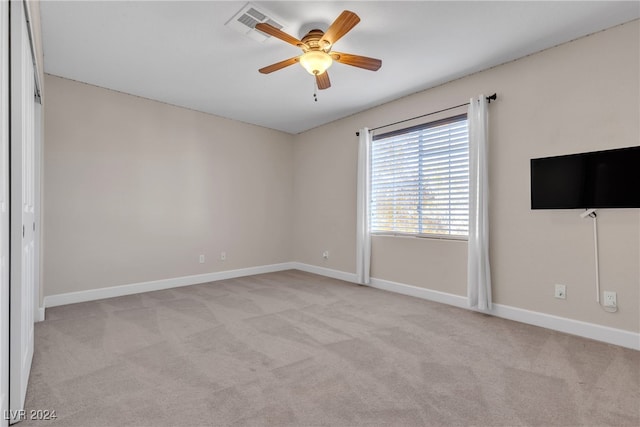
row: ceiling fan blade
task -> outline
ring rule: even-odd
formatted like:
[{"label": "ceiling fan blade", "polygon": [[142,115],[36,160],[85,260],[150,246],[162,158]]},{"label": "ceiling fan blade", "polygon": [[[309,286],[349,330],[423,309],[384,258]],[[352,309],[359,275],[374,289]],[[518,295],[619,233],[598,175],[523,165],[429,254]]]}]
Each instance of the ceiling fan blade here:
[{"label": "ceiling fan blade", "polygon": [[296,63],[299,62],[299,57],[293,57],[295,58],[290,58],[283,61],[278,62],[262,68],[258,70],[260,73],[264,74],[268,74],[286,67]]},{"label": "ceiling fan blade", "polygon": [[360,22],[360,18],[353,12],[346,10],[345,9],[331,25],[323,36],[320,42],[320,46],[324,48],[327,42],[331,45],[333,45],[356,25]]},{"label": "ceiling fan blade", "polygon": [[316,80],[317,86],[319,90],[323,90],[329,88],[331,85],[327,70],[323,73],[321,74],[316,74]]},{"label": "ceiling fan blade", "polygon": [[358,55],[336,52],[331,52],[330,55],[335,61],[348,65],[357,67],[373,71],[377,71],[382,65],[382,60]]},{"label": "ceiling fan blade", "polygon": [[264,23],[258,23],[255,28],[267,34],[300,48],[308,49],[307,45],[301,41],[290,35],[268,24]]}]

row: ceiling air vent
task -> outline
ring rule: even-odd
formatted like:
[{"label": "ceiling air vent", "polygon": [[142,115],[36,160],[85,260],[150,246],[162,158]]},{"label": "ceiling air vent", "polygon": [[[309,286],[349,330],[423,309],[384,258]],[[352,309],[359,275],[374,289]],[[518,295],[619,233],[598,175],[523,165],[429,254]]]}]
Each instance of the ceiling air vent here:
[{"label": "ceiling air vent", "polygon": [[276,17],[273,13],[251,3],[247,3],[244,7],[229,20],[225,25],[257,41],[263,42],[271,37],[255,29],[255,25],[259,23],[266,23],[280,29],[284,27],[280,18]]}]

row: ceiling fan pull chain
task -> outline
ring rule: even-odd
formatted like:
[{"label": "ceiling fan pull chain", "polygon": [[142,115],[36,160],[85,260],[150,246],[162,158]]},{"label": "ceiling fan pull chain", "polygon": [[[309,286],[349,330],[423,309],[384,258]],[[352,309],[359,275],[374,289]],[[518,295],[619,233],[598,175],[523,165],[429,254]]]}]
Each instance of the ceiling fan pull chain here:
[{"label": "ceiling fan pull chain", "polygon": [[313,81],[314,89],[313,98],[314,96],[314,101],[316,102],[318,101],[317,96],[317,83],[315,78]]}]

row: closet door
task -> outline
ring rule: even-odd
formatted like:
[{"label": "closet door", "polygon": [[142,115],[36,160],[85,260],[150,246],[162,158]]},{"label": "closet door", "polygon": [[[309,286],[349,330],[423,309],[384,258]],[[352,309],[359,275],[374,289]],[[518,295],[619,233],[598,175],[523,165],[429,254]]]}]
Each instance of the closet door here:
[{"label": "closet door", "polygon": [[[9,258],[9,202],[8,198],[9,192],[8,186],[9,180],[9,11],[8,2],[2,1],[0,5],[0,406],[3,416],[8,411],[9,393],[8,389],[9,379]],[[0,426],[7,426],[7,421],[4,416],[0,419]]]},{"label": "closet door", "polygon": [[34,192],[35,180],[34,142],[35,132],[34,112],[35,98],[34,70],[23,1],[10,1],[11,59],[11,115],[10,156],[11,168],[10,201],[11,219],[10,228],[11,238],[10,249],[11,253],[10,290],[10,356],[9,401],[11,422],[20,421],[20,411],[24,406],[34,347],[35,251],[35,196]]}]

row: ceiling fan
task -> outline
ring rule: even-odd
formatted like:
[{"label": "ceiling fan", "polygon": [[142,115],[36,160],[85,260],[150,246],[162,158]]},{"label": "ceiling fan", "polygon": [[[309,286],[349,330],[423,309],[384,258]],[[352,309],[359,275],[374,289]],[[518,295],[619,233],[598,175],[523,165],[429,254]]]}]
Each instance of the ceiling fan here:
[{"label": "ceiling fan", "polygon": [[340,63],[373,71],[377,71],[382,65],[382,60],[351,54],[330,51],[335,43],[360,22],[360,18],[353,12],[345,10],[338,17],[329,27],[326,33],[318,29],[312,29],[300,40],[266,23],[258,23],[255,28],[267,34],[280,39],[303,50],[304,54],[259,69],[259,73],[268,74],[298,62],[311,74],[315,76],[318,89],[328,89],[331,85],[327,71],[334,60]]}]

